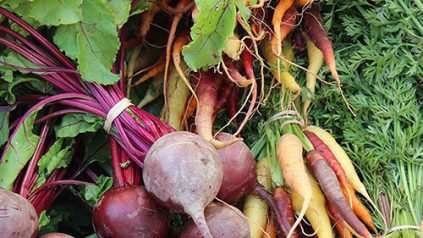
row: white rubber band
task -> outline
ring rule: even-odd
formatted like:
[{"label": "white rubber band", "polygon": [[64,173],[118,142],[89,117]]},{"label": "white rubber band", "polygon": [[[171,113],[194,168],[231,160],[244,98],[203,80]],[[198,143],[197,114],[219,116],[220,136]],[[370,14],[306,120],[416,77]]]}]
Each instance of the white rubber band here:
[{"label": "white rubber band", "polygon": [[127,108],[132,105],[133,105],[128,98],[124,98],[121,100],[112,107],[107,114],[105,122],[103,127],[106,132],[109,133],[112,126],[114,120]]}]

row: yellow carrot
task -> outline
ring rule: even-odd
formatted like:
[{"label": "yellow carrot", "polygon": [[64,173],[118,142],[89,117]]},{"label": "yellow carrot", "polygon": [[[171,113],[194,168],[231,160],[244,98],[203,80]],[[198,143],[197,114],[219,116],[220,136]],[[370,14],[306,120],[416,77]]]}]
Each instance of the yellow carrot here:
[{"label": "yellow carrot", "polygon": [[296,221],[289,232],[287,236],[289,238],[292,234],[304,216],[306,212],[309,207],[312,196],[312,190],[309,178],[307,174],[305,165],[303,159],[302,154],[303,150],[302,143],[295,135],[291,134],[284,134],[280,139],[278,143],[277,150],[277,156],[280,163],[282,169],[285,182],[290,188],[301,196],[303,200],[302,207],[298,217]]},{"label": "yellow carrot", "polygon": [[[248,223],[250,228],[250,238],[262,238],[263,232],[266,228],[268,216],[268,207],[265,201],[256,195],[248,195],[245,200],[243,212],[248,219]],[[264,157],[258,162],[257,167],[257,178],[258,182],[264,186],[266,190],[271,190],[272,182],[270,173],[270,169],[268,163],[268,158]]]},{"label": "yellow carrot", "polygon": [[[310,206],[307,210],[305,215],[307,219],[311,224],[316,233],[317,237],[322,238],[333,238],[333,232],[328,213],[325,206],[326,202],[325,198],[317,183],[308,173],[309,179],[310,180],[312,197],[311,196]],[[291,199],[293,207],[296,212],[300,212],[303,203],[303,199],[301,195],[294,190],[291,194]]]},{"label": "yellow carrot", "polygon": [[[263,39],[260,45],[261,49],[266,60],[271,67],[271,71],[274,78],[278,79],[282,86],[286,88],[289,91],[296,94],[296,96],[300,95],[301,91],[301,87],[297,83],[292,75],[287,71],[289,67],[289,62],[282,60],[282,64],[283,68],[278,70],[278,63],[277,65],[278,58],[272,51],[270,43],[268,39]],[[284,56],[286,60],[292,61],[293,55],[292,45],[287,43],[284,48]]]},{"label": "yellow carrot", "polygon": [[[166,118],[169,125],[170,125],[177,130],[183,130],[183,125],[182,120],[185,109],[186,104],[191,93],[189,89],[180,77],[176,70],[172,70],[169,76],[168,87],[168,108],[169,106],[168,114]],[[187,67],[184,62],[181,62],[180,67],[185,71]]]},{"label": "yellow carrot", "polygon": [[316,77],[323,63],[323,55],[321,51],[308,39],[307,41],[308,65],[306,76],[306,86],[309,91],[306,94],[306,100],[304,101],[303,108],[303,114],[305,119],[307,120],[307,111],[309,107],[311,102],[311,98],[315,91]]}]

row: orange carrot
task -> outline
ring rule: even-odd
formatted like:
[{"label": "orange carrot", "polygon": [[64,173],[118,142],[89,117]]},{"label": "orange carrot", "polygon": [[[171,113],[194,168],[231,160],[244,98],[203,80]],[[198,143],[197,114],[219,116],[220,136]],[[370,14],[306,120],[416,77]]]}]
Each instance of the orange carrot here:
[{"label": "orange carrot", "polygon": [[310,4],[315,0],[295,0],[295,4],[298,6],[302,6]]},{"label": "orange carrot", "polygon": [[163,71],[165,67],[165,63],[163,55],[159,58],[159,59],[148,72],[137,80],[132,86],[136,86],[146,81],[151,78],[156,76]]},{"label": "orange carrot", "polygon": [[[187,124],[186,122],[193,113],[197,104],[198,99],[188,79],[185,75],[185,72],[182,67],[184,63],[181,58],[181,54],[183,46],[189,43],[189,35],[185,32],[178,36],[175,41],[173,47],[172,51],[173,63],[174,67],[182,81],[183,81],[188,88],[192,94],[192,96],[187,106],[192,110],[187,110],[183,118],[182,122],[186,124],[187,128]],[[165,111],[169,110],[168,102],[168,98],[167,94],[165,90],[164,97],[164,107]],[[163,89],[166,89],[166,85],[165,84]]]},{"label": "orange carrot", "polygon": [[273,52],[278,56],[282,55],[281,54],[282,49],[281,45],[282,41],[281,34],[281,27],[282,19],[286,11],[293,5],[294,1],[292,0],[279,0],[279,1],[276,7],[273,15],[272,22],[274,33],[275,34],[271,42]]},{"label": "orange carrot", "polygon": [[348,188],[341,186],[341,188],[344,194],[347,199],[348,203],[350,203],[352,207],[355,214],[369,227],[377,234],[378,232],[376,228],[373,220],[369,210],[363,205],[356,195],[355,191],[354,190],[350,184]]},{"label": "orange carrot", "polygon": [[188,101],[186,105],[186,107],[184,115],[182,120],[182,124],[183,122],[185,126],[185,130],[190,131],[188,124],[188,120],[191,118],[197,107],[197,100],[193,97],[195,96],[191,96]]},{"label": "orange carrot", "polygon": [[262,238],[277,238],[277,232],[275,227],[273,223],[273,220],[270,218],[269,217],[266,228],[266,233],[268,234],[264,234],[263,233]]},{"label": "orange carrot", "polygon": [[360,221],[346,201],[335,174],[329,166],[323,156],[318,150],[312,150],[307,153],[306,158],[310,167],[318,181],[320,186],[328,200],[333,204],[336,210],[341,216],[351,227],[355,231],[360,235],[366,238],[372,237],[370,233],[362,222]]},{"label": "orange carrot", "polygon": [[151,8],[147,11],[142,13],[140,18],[140,22],[139,33],[140,37],[145,38],[151,26],[151,24],[156,13],[160,12],[160,8],[157,4],[153,4]]},{"label": "orange carrot", "polygon": [[303,149],[301,141],[295,135],[291,134],[284,134],[280,139],[278,143],[277,150],[277,156],[281,166],[286,185],[299,194],[303,199],[303,204],[299,215],[296,221],[289,232],[287,237],[291,237],[295,229],[303,218],[310,204],[312,195],[312,190],[309,178],[303,161],[302,154]]},{"label": "orange carrot", "polygon": [[[174,15],[171,25],[168,38],[166,50],[165,64],[164,71],[164,83],[163,85],[165,93],[165,105],[164,107],[166,112],[168,110],[168,106],[166,90],[168,82],[168,76],[170,63],[172,48],[173,41],[174,41],[177,28],[178,25],[183,16],[183,12],[181,11],[181,12]],[[181,10],[186,7],[191,1],[192,0],[180,0],[176,6],[176,10]],[[183,37],[181,44],[183,45],[177,45],[181,48],[177,50],[180,52],[182,50],[182,46],[186,44],[185,39],[186,37],[181,36]],[[188,83],[187,86],[189,87]]]}]

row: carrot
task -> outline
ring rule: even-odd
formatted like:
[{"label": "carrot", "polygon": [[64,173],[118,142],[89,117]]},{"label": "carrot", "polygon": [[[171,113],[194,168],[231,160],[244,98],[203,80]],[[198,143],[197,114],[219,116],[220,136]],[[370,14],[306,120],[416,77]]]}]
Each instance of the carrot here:
[{"label": "carrot", "polygon": [[[293,210],[290,198],[288,194],[282,187],[277,187],[273,192],[273,198],[277,206],[277,208],[285,219],[282,219],[283,224],[287,232],[288,231],[292,228],[292,226],[295,221],[294,217]],[[296,230],[295,230],[292,235],[293,236],[297,237],[298,235]],[[286,235],[288,234],[283,234]]]},{"label": "carrot", "polygon": [[[282,64],[285,67],[282,69],[278,69],[278,63],[277,65],[278,60],[277,56],[272,52],[271,48],[270,43],[267,39],[263,39],[260,45],[265,58],[271,67],[271,71],[274,78],[278,79],[282,86],[292,93],[296,93],[294,98],[301,94],[301,88],[297,83],[292,75],[287,71],[289,66],[288,62],[283,61]],[[287,60],[291,60],[288,55]],[[289,46],[290,44],[287,44],[289,49],[290,47]]]},{"label": "carrot", "polygon": [[[257,183],[254,189],[253,194],[255,194],[261,197],[267,204],[268,205],[275,216],[277,224],[279,229],[285,235],[283,236],[288,236],[288,233],[292,227],[290,224],[292,222],[286,219],[290,218],[285,216],[286,211],[284,211],[288,208],[283,207],[282,209],[279,208],[277,203],[270,193],[268,193],[263,186],[259,183]],[[298,235],[295,230],[290,237],[295,238],[299,237],[298,236]],[[289,229],[285,229],[288,225]],[[284,207],[286,204],[283,204]]]},{"label": "carrot", "polygon": [[295,28],[297,15],[297,11],[294,5],[291,6],[291,7],[287,9],[287,10],[283,16],[280,28],[281,39],[281,42],[283,42],[290,32]]},{"label": "carrot", "polygon": [[165,69],[165,63],[164,58],[165,57],[161,56],[149,71],[144,75],[137,80],[132,86],[136,86],[146,81],[151,78],[156,76],[160,73]]},{"label": "carrot", "polygon": [[282,50],[282,49],[281,45],[282,41],[281,29],[282,19],[286,11],[293,5],[294,1],[292,0],[279,0],[279,1],[274,11],[273,17],[272,18],[272,22],[274,33],[274,37],[272,38],[271,45],[273,53],[280,57]]},{"label": "carrot", "polygon": [[303,22],[304,30],[309,39],[322,51],[325,62],[336,82],[340,91],[341,95],[347,106],[350,111],[355,115],[351,107],[346,99],[344,94],[341,88],[341,84],[338,73],[336,69],[336,63],[333,49],[331,41],[330,41],[324,28],[323,27],[323,21],[321,16],[315,4],[312,4],[311,7],[307,8],[304,13],[303,18]]},{"label": "carrot", "polygon": [[[245,200],[244,205],[243,212],[246,217],[248,217],[248,222],[250,229],[250,234],[251,238],[261,238],[266,227],[268,214],[268,208],[266,202],[256,195],[248,195]],[[272,184],[268,162],[268,158],[264,157],[258,162],[257,167],[257,178],[258,182],[264,186],[267,191],[271,189]]]},{"label": "carrot", "polygon": [[236,66],[232,60],[228,58],[224,61],[226,68],[228,74],[229,74],[231,81],[232,81],[241,87],[246,87],[253,83],[254,82],[250,79],[248,79],[242,75],[241,74]]},{"label": "carrot", "polygon": [[229,117],[234,118],[233,121],[236,124],[238,124],[237,118],[235,117],[238,110],[238,106],[239,94],[239,88],[235,86],[232,90],[229,96],[228,100],[226,104],[226,109],[228,113]]},{"label": "carrot", "polygon": [[313,133],[326,145],[327,145],[330,150],[334,155],[341,165],[345,172],[348,181],[356,191],[357,191],[373,204],[373,202],[370,197],[364,185],[359,178],[357,173],[351,161],[346,153],[342,148],[336,141],[328,132],[321,128],[314,126],[308,126],[305,130]]},{"label": "carrot", "polygon": [[326,205],[329,212],[333,221],[335,222],[335,226],[341,238],[352,238],[351,232],[349,231],[345,225],[345,221],[343,219],[333,206],[329,201],[327,201]]},{"label": "carrot", "polygon": [[[198,103],[197,104],[198,99],[193,88],[192,87],[189,81],[185,75],[185,73],[182,67],[183,67],[183,60],[181,60],[181,54],[183,46],[189,43],[189,37],[186,32],[177,37],[174,43],[172,51],[173,63],[175,70],[178,72],[179,76],[188,88],[192,94],[192,96],[190,99],[187,108],[190,110],[186,110],[184,116],[182,120],[185,124],[188,119],[193,113]],[[166,111],[169,110],[168,103],[168,98],[166,93],[165,92],[164,99],[164,107]],[[164,85],[164,88],[166,88],[166,85]],[[187,129],[187,124],[186,127]]]},{"label": "carrot", "polygon": [[[179,23],[183,16],[184,11],[181,11],[173,16],[168,38],[167,43],[165,56],[164,77],[164,86],[165,92],[166,92],[168,80],[169,69],[171,57],[172,47],[172,45],[175,39],[176,30]],[[180,41],[177,46],[177,49],[174,50],[172,55],[174,60],[174,64],[176,65],[175,60],[175,54],[179,55],[182,50],[183,45],[187,44],[187,41],[188,37],[184,37],[185,35],[186,34],[182,34]],[[191,0],[180,0],[176,6],[175,10],[183,10],[186,6],[190,4]],[[168,111],[168,107],[167,94],[165,94],[165,111]],[[188,83],[187,86],[189,87]]]},{"label": "carrot", "polygon": [[[307,219],[311,224],[316,233],[317,237],[322,238],[334,238],[333,233],[327,210],[325,206],[326,200],[316,181],[312,177],[307,170],[311,186],[312,196],[309,209],[307,209],[306,215],[305,215]],[[296,212],[300,212],[303,203],[303,199],[299,193],[292,191],[291,195],[291,199],[293,207]]]},{"label": "carrot", "polygon": [[197,133],[212,144],[216,148],[223,148],[228,145],[232,144],[240,140],[239,138],[234,138],[225,142],[219,141],[213,138],[212,131],[213,122],[212,121],[215,107],[217,99],[217,89],[215,79],[213,75],[209,72],[199,72],[199,83],[196,89],[198,96],[198,100],[197,111],[195,119],[196,129],[197,127]]},{"label": "carrot", "polygon": [[221,88],[220,86],[220,90],[218,94],[218,101],[215,108],[215,113],[216,113],[223,109],[227,104],[229,100],[228,99],[230,96],[235,86],[235,84],[226,80],[224,80],[222,86]]},{"label": "carrot", "polygon": [[333,154],[330,150],[314,133],[307,131],[304,132],[304,133],[312,144],[315,149],[321,153],[328,164],[332,170],[336,175],[336,176],[340,183],[346,190],[347,194],[349,193],[348,189],[350,185],[347,180],[346,175],[344,170]]},{"label": "carrot", "polygon": [[302,197],[304,201],[299,215],[296,221],[288,233],[287,237],[291,237],[292,234],[304,216],[310,204],[312,194],[311,189],[310,183],[302,157],[302,151],[303,149],[301,141],[293,134],[284,134],[280,139],[278,143],[277,150],[277,156],[281,166],[283,173],[284,179],[286,183],[290,188],[298,193]]},{"label": "carrot", "polygon": [[263,23],[266,21],[265,12],[262,8],[257,8],[255,9],[251,9],[250,26],[251,31],[252,33],[255,37],[259,36],[264,35],[265,29],[264,31],[265,28]]},{"label": "carrot", "polygon": [[348,188],[341,186],[341,188],[344,194],[347,199],[348,203],[350,203],[353,210],[356,215],[369,227],[377,234],[378,232],[376,228],[373,220],[369,210],[363,205],[356,195],[356,194],[353,188],[352,188],[350,184]]},{"label": "carrot", "polygon": [[301,29],[297,28],[295,28],[292,33],[291,36],[291,41],[294,49],[300,52],[304,51],[304,50],[306,47],[306,43],[302,32]]},{"label": "carrot", "polygon": [[[165,118],[169,125],[170,125],[177,130],[183,130],[183,116],[187,102],[190,96],[190,92],[189,89],[183,81],[178,74],[176,70],[173,69],[170,74],[167,91],[168,99],[169,97],[168,104],[169,108],[168,112],[165,111],[166,116]],[[188,68],[185,63],[181,62],[181,68],[184,70]]]},{"label": "carrot", "polygon": [[140,19],[139,36],[143,38],[145,38],[151,26],[151,24],[156,13],[160,12],[160,8],[157,4],[153,4],[151,8],[147,11],[142,13]]},{"label": "carrot", "polygon": [[251,53],[249,49],[245,49],[242,53],[242,62],[246,73],[248,78],[248,81],[251,82],[251,99],[250,104],[245,115],[244,119],[239,126],[236,132],[235,131],[235,135],[238,135],[244,127],[250,118],[253,112],[253,110],[255,106],[257,98],[257,84],[253,70],[253,58]]},{"label": "carrot", "polygon": [[303,107],[303,114],[307,124],[308,119],[307,114],[308,109],[311,103],[311,99],[314,94],[315,91],[316,77],[323,63],[323,55],[321,51],[314,45],[312,41],[308,40],[307,41],[308,65],[307,71],[306,74],[306,87],[308,90],[306,93],[306,99],[304,100]]},{"label": "carrot", "polygon": [[[172,46],[175,36],[178,25],[183,16],[184,12],[184,8],[188,7],[190,8],[192,7],[191,3],[193,1],[189,0],[179,0],[177,4],[175,9],[178,10],[176,11],[181,10],[180,12],[176,13],[173,17],[169,33],[166,50],[166,69],[168,68],[171,56]],[[166,72],[164,76],[167,76]]]},{"label": "carrot", "polygon": [[234,31],[234,35],[230,37],[228,37],[226,46],[224,50],[223,50],[226,55],[233,60],[239,60],[241,54],[243,50],[243,46],[241,43],[241,41],[237,33],[235,32]]},{"label": "carrot", "polygon": [[310,4],[315,0],[295,0],[295,4],[298,6],[302,6]]},{"label": "carrot", "polygon": [[371,237],[370,233],[362,222],[360,221],[346,201],[335,174],[331,169],[321,153],[316,150],[312,150],[307,153],[306,158],[311,169],[312,169],[313,173],[319,182],[319,184],[328,200],[333,204],[337,211],[346,222],[360,235],[367,238]]},{"label": "carrot", "polygon": [[197,107],[197,101],[192,94],[188,101],[186,105],[185,111],[183,117],[182,122],[184,125],[185,130],[190,131],[188,124],[189,124],[189,120],[193,115]]},{"label": "carrot", "polygon": [[335,80],[339,83],[339,77],[336,68],[336,64],[332,44],[328,37],[326,32],[323,26],[323,21],[321,16],[318,10],[316,5],[312,5],[311,7],[306,9],[303,16],[303,22],[304,30],[309,39],[322,51],[326,64]]},{"label": "carrot", "polygon": [[267,234],[263,234],[261,238],[277,238],[277,232],[275,227],[273,223],[273,221],[270,217],[267,222],[266,231]]},{"label": "carrot", "polygon": [[305,134],[313,145],[316,150],[322,153],[324,158],[335,173],[341,185],[341,188],[348,202],[351,206],[358,217],[376,233],[378,233],[369,210],[363,205],[357,197],[354,190],[351,186],[348,181],[344,170],[339,162],[329,148],[320,138],[316,136],[313,132],[305,131]]},{"label": "carrot", "polygon": [[150,81],[152,82],[149,82],[147,87],[148,87],[144,97],[138,104],[137,106],[140,108],[141,108],[148,104],[156,99],[161,96],[162,90],[161,92],[161,87],[163,84],[163,74],[159,74]]}]

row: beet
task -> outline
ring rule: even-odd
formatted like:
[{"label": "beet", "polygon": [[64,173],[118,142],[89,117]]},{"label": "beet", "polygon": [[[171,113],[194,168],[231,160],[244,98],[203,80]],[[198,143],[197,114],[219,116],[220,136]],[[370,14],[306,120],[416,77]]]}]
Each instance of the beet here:
[{"label": "beet", "polygon": [[[211,233],[213,237],[218,238],[250,238],[250,231],[248,223],[246,219],[240,215],[243,213],[237,209],[237,208],[219,203],[211,203],[205,210],[205,217]],[[193,223],[190,223],[184,230],[181,234],[180,238],[202,238],[201,232],[199,230]]]},{"label": "beet", "polygon": [[113,188],[104,194],[94,207],[93,214],[93,225],[98,237],[129,238],[133,237],[156,238],[160,238],[167,237],[169,226],[169,221],[165,212],[158,206],[154,200],[143,187],[135,186],[127,186],[125,187]]},{"label": "beet", "polygon": [[37,214],[32,204],[27,200],[18,194],[0,188],[0,231],[1,237],[13,238],[30,238],[35,237],[38,229],[38,219]]},{"label": "beet", "polygon": [[[235,143],[217,151],[223,163],[223,177],[222,184],[218,193],[217,197],[229,203],[236,203],[239,199],[253,191],[257,180],[256,169],[256,162],[253,157],[253,154],[244,142],[239,141]],[[226,133],[219,133],[216,137],[217,140],[222,141],[227,141],[233,139],[233,135]]]},{"label": "beet", "polygon": [[167,207],[179,211],[183,211],[191,216],[205,238],[212,238],[206,223],[204,215],[204,208],[213,201],[219,190],[222,180],[223,175],[222,162],[214,147],[200,136],[189,132],[173,132],[158,139],[153,145],[148,152],[144,162],[144,166],[143,177],[146,189],[155,196],[158,201]]}]

